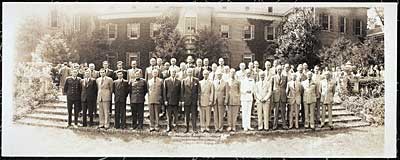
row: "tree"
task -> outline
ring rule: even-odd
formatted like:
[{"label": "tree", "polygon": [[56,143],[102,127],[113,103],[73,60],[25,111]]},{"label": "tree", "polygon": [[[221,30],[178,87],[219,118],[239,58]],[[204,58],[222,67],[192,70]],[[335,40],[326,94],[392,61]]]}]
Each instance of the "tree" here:
[{"label": "tree", "polygon": [[351,40],[341,37],[334,41],[334,42],[331,46],[327,48],[323,48],[319,56],[321,60],[322,64],[332,67],[333,66],[339,66],[344,64],[349,61],[359,67],[365,67],[369,65],[379,65],[384,63],[384,47],[383,42],[370,39],[365,40],[363,43],[352,43]]},{"label": "tree", "polygon": [[38,16],[32,16],[25,18],[21,24],[17,27],[16,46],[16,50],[19,56],[29,56],[31,52],[34,52],[36,47],[39,43],[39,39],[45,34],[45,32],[43,24],[41,20]]},{"label": "tree", "polygon": [[176,10],[170,10],[164,14],[163,15],[163,16],[157,18],[156,23],[160,25],[159,33],[160,31],[160,33],[153,38],[155,45],[155,51],[153,56],[158,57],[160,57],[164,59],[169,59],[173,57],[180,59],[184,53],[184,41],[180,33],[175,29],[178,21],[178,17],[176,15]]},{"label": "tree", "polygon": [[292,64],[307,62],[312,66],[319,63],[318,52],[320,48],[320,42],[318,36],[320,29],[319,24],[315,23],[313,16],[313,8],[294,8],[292,13],[283,20],[282,25],[282,33],[280,37],[278,37],[278,49],[275,55],[277,57],[282,61],[286,61]]},{"label": "tree", "polygon": [[341,37],[334,41],[330,47],[328,47],[321,49],[321,51],[319,55],[321,61],[324,66],[330,66],[328,67],[338,66],[342,65],[349,61],[351,61],[352,55],[352,49],[354,45],[351,41],[351,40]]},{"label": "tree", "polygon": [[40,40],[35,50],[35,52],[41,55],[43,59],[47,62],[54,63],[61,63],[66,60],[73,61],[78,61],[79,59],[79,55],[75,52],[71,52],[70,49],[67,44],[66,39],[63,38],[63,34],[58,32],[57,33],[49,34],[44,35]]},{"label": "tree", "polygon": [[194,44],[195,46],[194,53],[200,58],[210,58],[208,59],[212,62],[216,62],[217,61],[219,57],[223,57],[223,55],[227,55],[229,54],[229,50],[227,42],[227,40],[222,38],[221,37],[218,33],[207,28],[206,28],[199,30],[197,35],[195,36],[195,40]]}]

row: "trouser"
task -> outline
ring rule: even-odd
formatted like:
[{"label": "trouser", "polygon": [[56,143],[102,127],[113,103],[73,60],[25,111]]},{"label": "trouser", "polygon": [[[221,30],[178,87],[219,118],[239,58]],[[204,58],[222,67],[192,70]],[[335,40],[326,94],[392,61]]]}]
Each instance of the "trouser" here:
[{"label": "trouser", "polygon": [[305,113],[305,109],[304,111],[305,106],[303,96],[302,94],[301,99],[301,103],[300,110],[302,123],[305,124],[305,115],[306,117]]},{"label": "trouser", "polygon": [[320,111],[321,106],[320,102],[321,98],[317,98],[315,106],[315,110],[314,114],[315,118],[315,124],[320,124],[320,119],[321,121],[320,117],[321,109]]},{"label": "trouser", "polygon": [[111,116],[112,112],[112,101],[110,101],[109,104],[109,113]]},{"label": "trouser", "polygon": [[228,126],[232,128],[234,130],[236,130],[236,126],[237,118],[239,111],[240,105],[229,105],[228,108]]},{"label": "trouser", "polygon": [[143,125],[144,109],[144,103],[131,103],[132,120],[132,128],[136,128],[143,129]]},{"label": "trouser", "polygon": [[315,128],[314,114],[315,108],[315,103],[308,103],[310,104],[305,104],[304,111],[305,109],[305,122],[304,127],[308,128],[310,126],[311,128]]},{"label": "trouser", "polygon": [[102,101],[98,102],[99,104],[99,117],[100,121],[99,126],[102,127],[108,128],[110,125],[110,121],[109,108],[110,102],[108,101]]},{"label": "trouser", "polygon": [[251,119],[251,115],[252,101],[241,101],[242,109],[242,125],[243,129],[247,129],[251,128],[251,122],[250,124]]},{"label": "trouser", "polygon": [[115,128],[126,128],[126,101],[122,101],[124,102],[115,102]]},{"label": "trouser", "polygon": [[269,129],[269,125],[270,109],[270,101],[263,103],[258,103],[257,106],[258,124],[258,129]]},{"label": "trouser", "polygon": [[278,124],[278,113],[280,112],[282,123],[282,127],[285,128],[287,127],[286,116],[286,103],[279,101],[281,102],[274,102],[274,122],[273,127],[274,129],[277,128]]},{"label": "trouser", "polygon": [[196,127],[197,113],[197,106],[196,104],[192,104],[190,105],[185,105],[184,107],[185,119],[187,131],[189,130],[189,122],[191,119],[192,127],[193,131],[196,131]]},{"label": "trouser", "polygon": [[223,121],[225,110],[225,106],[221,104],[218,104],[217,102],[217,104],[213,106],[213,112],[214,110],[213,114],[215,130],[222,130],[223,128]]},{"label": "trouser", "polygon": [[323,104],[322,107],[322,116],[321,125],[324,125],[325,124],[326,112],[326,108],[328,108],[328,112],[329,126],[330,126],[334,125],[332,123],[332,103],[328,104]]},{"label": "trouser", "polygon": [[208,131],[210,123],[211,119],[211,107],[209,106],[201,106],[200,109],[200,122],[201,130],[207,129]]},{"label": "trouser", "polygon": [[154,103],[149,105],[150,119],[150,129],[159,128],[159,116],[160,104],[154,104]]},{"label": "trouser", "polygon": [[176,125],[176,123],[178,116],[177,110],[178,106],[176,105],[170,105],[166,107],[167,119],[168,123],[168,127],[171,128],[172,128],[172,124]]},{"label": "trouser", "polygon": [[83,126],[87,126],[87,116],[89,116],[89,126],[92,126],[93,124],[93,112],[95,107],[96,109],[96,102],[94,101],[86,101],[81,103],[83,114]]},{"label": "trouser", "polygon": [[292,128],[293,126],[293,117],[294,119],[294,124],[296,128],[299,128],[299,123],[298,125],[299,117],[299,106],[301,105],[294,103],[290,105],[289,124],[289,128]]},{"label": "trouser", "polygon": [[79,101],[81,100],[67,100],[68,117],[68,125],[71,125],[72,121],[72,109],[74,112],[74,124],[77,125],[78,125],[78,112],[79,114],[78,109],[79,107],[81,102]]}]

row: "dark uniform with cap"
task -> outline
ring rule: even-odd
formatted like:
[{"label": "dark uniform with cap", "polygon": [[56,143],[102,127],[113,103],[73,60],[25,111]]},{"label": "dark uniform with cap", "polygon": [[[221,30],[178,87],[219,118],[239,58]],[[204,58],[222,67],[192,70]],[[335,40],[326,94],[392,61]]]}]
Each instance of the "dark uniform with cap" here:
[{"label": "dark uniform with cap", "polygon": [[75,125],[77,125],[78,117],[78,109],[80,108],[81,100],[81,78],[77,77],[67,77],[64,87],[64,91],[63,92],[67,97],[68,118],[68,126],[72,125],[71,124],[72,118],[72,109],[74,109],[74,121]]},{"label": "dark uniform with cap", "polygon": [[148,90],[147,86],[147,82],[143,78],[137,77],[133,80],[130,80],[129,85],[130,102],[131,104],[132,118],[133,122],[132,123],[132,128],[134,129],[138,128],[139,129],[143,129],[143,125],[144,109],[145,96]]}]

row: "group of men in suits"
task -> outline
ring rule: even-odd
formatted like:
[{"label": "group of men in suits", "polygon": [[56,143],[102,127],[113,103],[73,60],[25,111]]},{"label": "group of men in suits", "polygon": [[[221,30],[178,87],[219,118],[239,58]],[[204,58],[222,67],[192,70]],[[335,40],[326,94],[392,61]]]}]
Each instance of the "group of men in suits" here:
[{"label": "group of men in suits", "polygon": [[[198,132],[197,117],[200,116],[200,132],[210,132],[212,118],[215,132],[237,131],[237,118],[241,113],[242,127],[244,131],[253,130],[251,122],[252,114],[257,114],[258,124],[258,130],[270,130],[270,118],[273,117],[272,129],[277,129],[279,120],[283,129],[294,128],[299,128],[299,117],[306,128],[315,128],[319,123],[322,128],[325,124],[325,114],[328,109],[329,121],[329,126],[332,127],[332,106],[336,85],[329,71],[321,73],[316,65],[313,72],[309,71],[306,63],[298,65],[296,73],[289,64],[281,65],[277,60],[273,61],[273,66],[269,61],[265,61],[265,70],[261,69],[257,61],[249,62],[247,69],[245,63],[240,63],[238,71],[225,65],[223,57],[218,60],[218,65],[214,62],[210,67],[208,58],[194,60],[192,56],[188,56],[186,63],[182,61],[178,67],[175,57],[164,64],[162,59],[151,58],[149,67],[144,70],[138,68],[136,60],[131,62],[131,69],[124,70],[122,61],[117,62],[117,71],[110,70],[107,60],[103,62],[103,67],[98,71],[94,70],[94,65],[89,63],[89,69],[85,70],[84,78],[78,78],[76,69],[71,71],[71,76],[65,79],[64,92],[67,96],[68,114],[68,127],[72,122],[72,111],[74,107],[74,126],[77,126],[78,112],[83,109],[83,126],[87,126],[87,116],[89,116],[89,126],[93,126],[93,117],[97,114],[96,107],[99,111],[99,128],[109,129],[113,100],[115,105],[114,124],[115,128],[127,129],[126,120],[126,109],[128,95],[132,114],[132,129],[143,129],[145,101],[149,107],[150,131],[160,131],[160,115],[165,114],[168,122],[166,132],[175,131],[180,115],[185,118],[186,132],[190,131],[190,125],[193,132]],[[227,128],[223,126],[227,120]]]}]

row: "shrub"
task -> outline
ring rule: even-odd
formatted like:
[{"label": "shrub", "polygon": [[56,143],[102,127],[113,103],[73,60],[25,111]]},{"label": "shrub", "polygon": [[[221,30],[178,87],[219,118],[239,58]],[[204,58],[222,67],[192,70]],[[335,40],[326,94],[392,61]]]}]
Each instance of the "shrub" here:
[{"label": "shrub", "polygon": [[372,98],[367,98],[359,96],[349,96],[343,101],[342,105],[352,112],[356,113],[356,115],[361,117],[368,122],[370,122],[373,126],[384,125],[384,97]]},{"label": "shrub", "polygon": [[14,101],[15,105],[14,112],[14,119],[18,119],[24,114],[39,106],[41,104],[53,100],[57,99],[57,90],[56,86],[52,82],[51,78],[50,73],[51,66],[47,63],[35,63],[29,62],[27,63],[18,63],[16,67],[15,76],[16,80],[14,84]]}]

